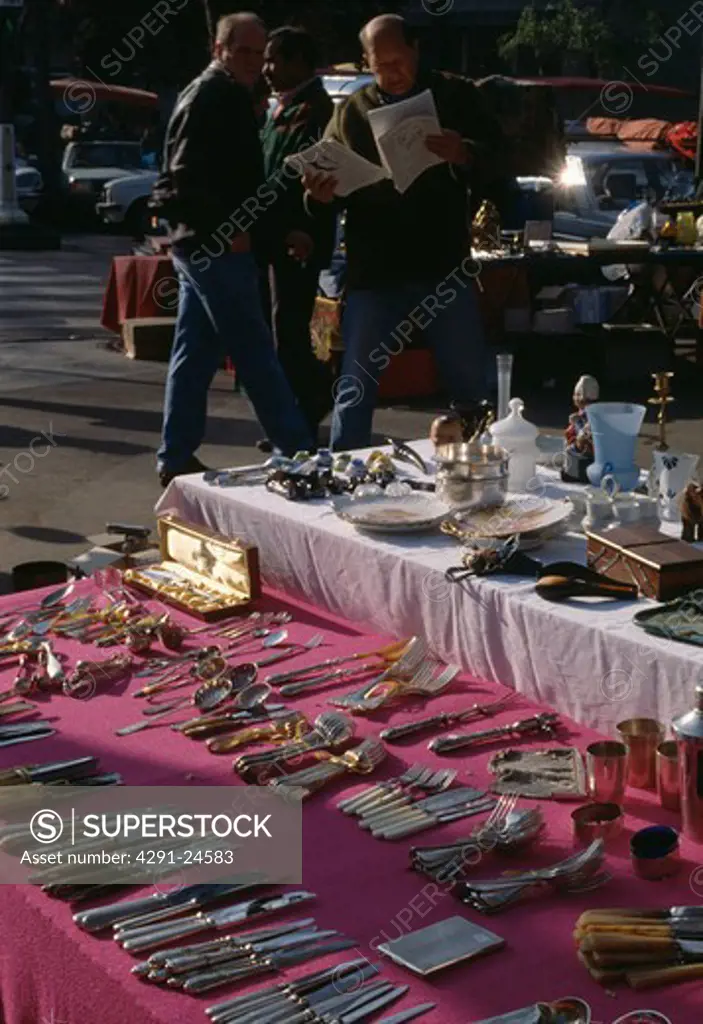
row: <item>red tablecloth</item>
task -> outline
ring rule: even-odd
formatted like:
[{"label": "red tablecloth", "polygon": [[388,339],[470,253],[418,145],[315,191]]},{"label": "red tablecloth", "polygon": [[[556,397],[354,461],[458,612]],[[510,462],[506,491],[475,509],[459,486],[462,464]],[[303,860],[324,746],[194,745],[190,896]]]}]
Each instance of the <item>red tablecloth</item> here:
[{"label": "red tablecloth", "polygon": [[102,327],[119,334],[126,319],[176,316],[178,304],[178,285],[171,258],[167,256],[119,256],[114,258],[105,294],[101,321]]},{"label": "red tablecloth", "polygon": [[[636,880],[630,872],[627,834],[612,845],[606,863],[613,882],[591,895],[543,898],[487,920],[466,909],[428,880],[408,870],[408,851],[413,844],[443,841],[466,835],[476,822],[460,822],[395,844],[376,841],[335,808],[342,791],[352,792],[356,785],[340,783],[310,800],[305,806],[304,886],[320,896],[312,909],[321,927],[337,929],[358,940],[359,955],[383,962],[383,976],[412,987],[401,1007],[433,999],[439,1005],[423,1019],[430,1024],[467,1024],[542,999],[576,994],[593,1006],[593,1020],[607,1024],[630,1008],[655,1007],[666,1013],[674,1024],[694,1024],[703,1014],[703,986],[699,983],[639,995],[620,989],[614,998],[592,981],[576,961],[571,936],[576,916],[586,908],[700,904],[702,893],[701,849],[684,841],[682,870],[676,880],[655,884]],[[109,939],[89,937],[72,926],[70,908],[29,886],[0,886],[0,912],[4,935],[0,951],[0,990],[3,1024],[98,1024],[190,1024],[205,1019],[202,1008],[237,993],[227,988],[199,999],[143,985],[128,973],[133,960]],[[211,756],[204,746],[162,727],[119,739],[113,729],[139,718],[139,703],[128,696],[142,681],[137,680],[82,703],[58,695],[45,701],[45,715],[54,721],[59,734],[49,740],[0,750],[0,768],[93,754],[101,756],[103,771],[121,771],[127,784],[222,785],[232,784],[231,758]],[[506,951],[442,973],[433,984],[418,980],[373,954],[377,943],[458,913],[481,922],[507,939]],[[282,596],[269,595],[266,603],[289,608],[295,616],[289,632],[298,640],[322,630],[327,639],[323,657],[369,649],[388,638],[363,636],[350,625]],[[551,863],[571,853],[570,804],[542,803],[549,829],[542,845],[517,863],[488,857],[475,874],[488,877],[509,869]],[[483,786],[488,780],[485,764],[493,747],[457,760],[440,759],[426,751],[425,740],[413,746],[389,748],[390,756],[378,778],[396,776],[413,761],[460,768],[459,780]],[[658,809],[655,794],[630,790],[626,803],[628,832],[653,822],[676,823],[676,816]],[[494,698],[502,689],[464,677],[449,694],[432,702],[432,710],[447,710]],[[566,740],[583,749],[596,735],[571,724]],[[328,705],[320,693],[296,704],[312,718]],[[495,720],[498,725],[519,718],[530,706],[518,697],[513,707]],[[359,719],[358,735],[378,733],[381,719]],[[79,645],[58,643],[70,664],[87,650]],[[384,713],[383,721],[403,722],[418,708]],[[316,962],[288,972],[291,978],[326,964]],[[13,668],[0,672],[0,690],[12,683]],[[18,603],[16,595],[0,600],[0,614]],[[305,656],[309,664],[320,660],[320,649]],[[354,951],[331,958],[336,963],[358,954]]]}]

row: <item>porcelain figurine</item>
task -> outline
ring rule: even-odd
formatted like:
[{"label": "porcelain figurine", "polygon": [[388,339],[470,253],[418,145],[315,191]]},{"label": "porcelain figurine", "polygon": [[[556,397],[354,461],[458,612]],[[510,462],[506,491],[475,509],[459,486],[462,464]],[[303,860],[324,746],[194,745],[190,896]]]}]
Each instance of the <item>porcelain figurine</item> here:
[{"label": "porcelain figurine", "polygon": [[565,452],[565,463],[561,478],[567,482],[575,482],[588,483],[586,471],[588,466],[593,462],[594,454],[592,434],[586,411],[587,407],[598,400],[600,392],[598,381],[593,376],[583,375],[576,384],[573,395],[573,404],[576,411],[569,416],[569,424],[565,432],[566,447]]}]

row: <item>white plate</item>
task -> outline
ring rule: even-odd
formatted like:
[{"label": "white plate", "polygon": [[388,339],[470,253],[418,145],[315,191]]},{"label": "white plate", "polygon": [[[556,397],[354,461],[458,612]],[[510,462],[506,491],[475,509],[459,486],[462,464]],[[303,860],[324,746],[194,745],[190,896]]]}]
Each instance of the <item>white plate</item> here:
[{"label": "white plate", "polygon": [[414,492],[402,497],[369,497],[355,500],[345,496],[335,499],[334,509],[337,516],[359,529],[387,533],[404,533],[432,529],[441,523],[450,513],[450,508],[431,494]]},{"label": "white plate", "polygon": [[507,538],[516,534],[527,534],[529,539],[536,539],[544,531],[552,529],[569,518],[573,512],[573,507],[568,499],[558,501],[549,499],[525,496],[516,498],[507,498],[503,505],[497,508],[454,514],[453,519],[467,536],[482,537]]}]

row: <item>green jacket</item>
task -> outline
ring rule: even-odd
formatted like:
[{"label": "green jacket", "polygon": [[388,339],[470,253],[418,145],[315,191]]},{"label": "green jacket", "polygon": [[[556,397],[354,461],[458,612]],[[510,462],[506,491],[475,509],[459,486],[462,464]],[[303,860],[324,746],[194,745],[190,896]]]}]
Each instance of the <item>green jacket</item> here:
[{"label": "green jacket", "polygon": [[[433,94],[441,127],[457,131],[469,142],[473,160],[466,169],[444,163],[429,169],[402,195],[389,179],[359,190],[342,200],[346,208],[345,238],[348,262],[348,287],[353,288],[374,288],[412,282],[438,282],[459,266],[470,250],[470,230],[473,213],[485,198],[500,201],[508,181],[500,167],[506,156],[502,131],[494,114],[489,109],[472,81],[448,73],[431,72],[418,78],[417,92],[429,87]],[[375,82],[361,89],[337,107],[325,135],[338,140],[376,165],[382,163],[368,120],[368,112],[385,104],[384,97]],[[317,216],[321,204],[309,203],[310,212]]]},{"label": "green jacket", "polygon": [[269,114],[267,121],[260,133],[267,181],[279,177],[272,186],[277,198],[271,209],[271,226],[276,242],[276,251],[290,230],[302,230],[312,235],[315,245],[314,261],[321,267],[329,266],[334,245],[336,221],[335,211],[331,210],[311,222],[303,203],[303,190],[300,181],[291,174],[283,174],[285,158],[296,154],[321,139],[334,111],[334,104],[318,76],[293,98],[292,102],[275,116]]}]

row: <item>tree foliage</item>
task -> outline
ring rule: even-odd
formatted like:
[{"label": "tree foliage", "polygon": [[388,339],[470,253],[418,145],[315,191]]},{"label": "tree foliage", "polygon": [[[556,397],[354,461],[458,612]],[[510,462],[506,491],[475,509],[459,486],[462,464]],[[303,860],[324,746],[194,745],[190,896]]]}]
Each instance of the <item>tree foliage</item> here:
[{"label": "tree foliage", "polygon": [[[162,85],[182,86],[202,67],[209,53],[211,33],[219,16],[238,10],[250,10],[261,15],[268,25],[298,24],[310,29],[319,40],[326,62],[355,61],[359,55],[358,33],[363,23],[378,13],[401,10],[404,0],[239,0],[190,0],[156,37],[147,39],[131,61],[125,61],[121,79],[122,84],[140,84],[156,88]],[[146,0],[65,0],[60,5],[59,31],[65,44],[76,56],[76,68],[100,76],[101,59],[116,50],[121,54],[129,50],[128,34],[154,6]],[[48,3],[59,5],[59,0],[42,0]]]},{"label": "tree foliage", "polygon": [[[641,53],[657,36],[660,30],[660,18],[649,0],[637,0],[637,10],[630,10],[629,0],[594,6],[576,6],[572,0],[555,0],[546,10],[537,12],[531,4],[523,9],[515,31],[501,38],[499,53],[503,59],[512,60],[523,47],[532,52],[541,70],[545,70],[545,64],[563,60],[569,54],[580,54],[587,58],[594,72],[605,74],[617,68],[635,52]],[[622,30],[625,18],[627,22],[627,31]]]}]

